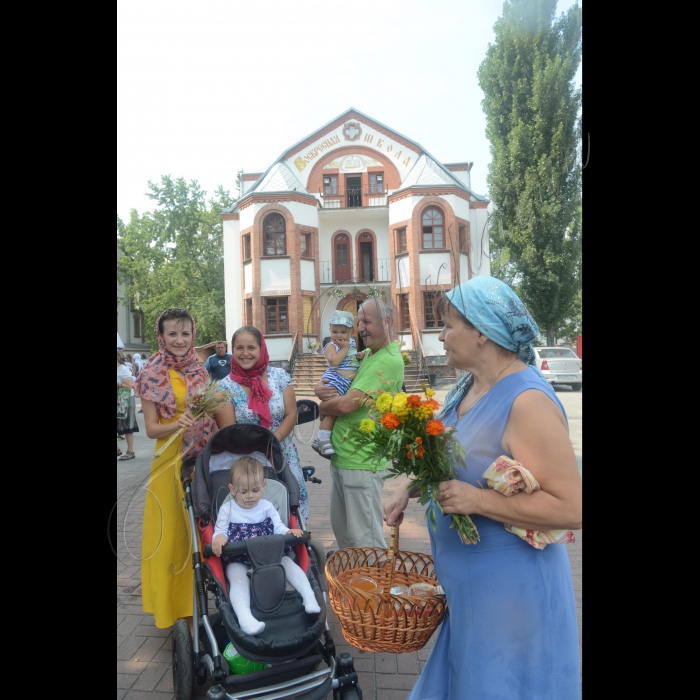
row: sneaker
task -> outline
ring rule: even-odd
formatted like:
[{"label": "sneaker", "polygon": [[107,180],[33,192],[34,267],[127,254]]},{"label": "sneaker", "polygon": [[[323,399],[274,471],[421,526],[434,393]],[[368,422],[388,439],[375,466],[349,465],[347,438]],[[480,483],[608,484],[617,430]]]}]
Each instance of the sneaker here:
[{"label": "sneaker", "polygon": [[312,448],[321,455],[325,457],[335,454],[334,449],[330,441],[325,440],[321,442],[317,437],[312,443]]}]

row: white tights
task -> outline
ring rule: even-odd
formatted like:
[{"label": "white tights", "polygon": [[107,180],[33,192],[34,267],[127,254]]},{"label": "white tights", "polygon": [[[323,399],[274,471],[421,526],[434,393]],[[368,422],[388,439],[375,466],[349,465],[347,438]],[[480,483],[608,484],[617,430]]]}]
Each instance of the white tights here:
[{"label": "white tights", "polygon": [[[230,585],[230,600],[241,628],[247,635],[258,635],[265,629],[265,623],[257,620],[253,617],[250,607],[250,582],[247,576],[249,566],[235,562],[226,565],[226,575]],[[287,556],[283,556],[281,560],[288,581],[301,594],[305,611],[310,614],[319,613],[320,609],[310,584],[302,569]]]}]

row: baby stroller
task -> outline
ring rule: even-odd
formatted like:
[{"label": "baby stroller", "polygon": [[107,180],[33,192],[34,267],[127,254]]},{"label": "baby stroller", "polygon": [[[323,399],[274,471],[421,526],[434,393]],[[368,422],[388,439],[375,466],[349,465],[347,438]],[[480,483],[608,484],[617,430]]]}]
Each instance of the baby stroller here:
[{"label": "baby stroller", "polygon": [[[193,534],[200,532],[202,552],[194,535],[193,569],[195,578],[193,614],[194,640],[186,620],[177,620],[173,632],[172,666],[176,700],[191,700],[195,680],[202,686],[210,676],[213,683],[206,695],[207,700],[280,700],[290,698],[301,700],[321,700],[333,691],[333,700],[362,700],[351,654],[337,654],[326,616],[328,597],[324,571],[325,553],[323,546],[311,538],[299,511],[299,485],[284,460],[280,444],[270,431],[255,425],[234,424],[219,430],[196,458],[194,485],[183,467],[186,506]],[[262,452],[272,466],[265,466],[266,488],[262,497],[274,503],[284,524],[302,529],[302,537],[279,535],[251,538],[243,542],[230,542],[222,548],[225,555],[247,554],[251,562],[251,610],[256,619],[266,622],[264,632],[255,636],[247,635],[240,628],[228,596],[228,584],[221,559],[212,554],[211,543],[218,511],[228,494],[231,455],[247,454]],[[293,547],[291,556],[307,575],[321,610],[320,614],[306,614],[301,597],[279,574],[280,568],[273,563],[281,558],[282,544]],[[241,657],[266,666],[261,670],[232,675],[223,653],[229,641]],[[313,420],[318,413],[299,406],[299,420]],[[312,468],[304,467],[305,479],[316,482]],[[212,601],[217,611],[208,610]]]}]

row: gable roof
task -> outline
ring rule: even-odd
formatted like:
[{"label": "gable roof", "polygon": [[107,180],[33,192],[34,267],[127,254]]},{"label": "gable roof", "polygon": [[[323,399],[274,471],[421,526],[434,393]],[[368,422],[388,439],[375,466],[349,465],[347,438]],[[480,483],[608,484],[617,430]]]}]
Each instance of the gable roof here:
[{"label": "gable roof", "polygon": [[[429,154],[421,145],[354,108],[350,108],[285,150],[246,192],[244,197],[255,192],[282,192],[295,191],[308,194],[308,192],[284,161],[293,154],[350,119],[355,118],[371,125],[378,130],[386,133],[399,142],[403,141],[407,146],[419,153],[419,158],[401,185],[400,190],[413,186],[431,186],[448,184],[464,190],[479,201],[488,201],[486,197],[476,194],[436,159]],[[233,205],[222,213],[237,212],[237,202]]]}]

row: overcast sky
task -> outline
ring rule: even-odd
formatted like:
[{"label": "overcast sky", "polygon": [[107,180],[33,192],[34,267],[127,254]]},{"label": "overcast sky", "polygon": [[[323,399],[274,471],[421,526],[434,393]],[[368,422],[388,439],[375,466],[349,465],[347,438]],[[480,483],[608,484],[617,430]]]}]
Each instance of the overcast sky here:
[{"label": "overcast sky", "polygon": [[[163,174],[197,181],[210,194],[220,185],[236,196],[236,171],[263,171],[289,147],[352,107],[415,141],[442,162],[473,161],[472,189],[487,196],[486,179],[490,158],[477,71],[493,38],[493,26],[501,13],[503,0],[355,0],[339,4],[310,0],[287,2],[280,0],[203,0],[118,0],[117,215],[127,220],[132,207],[141,212],[154,209],[146,194],[148,180],[157,182]],[[575,0],[559,0],[557,13],[568,9]]]}]

